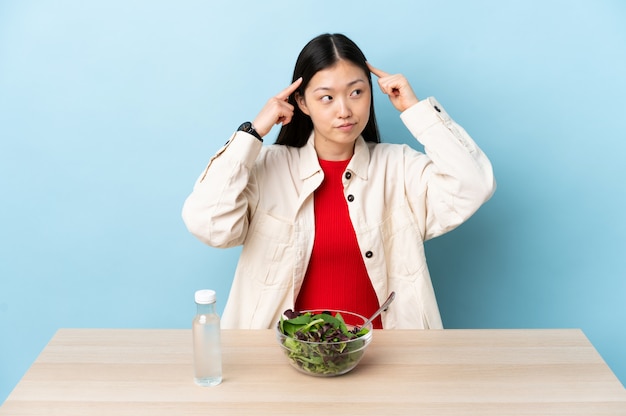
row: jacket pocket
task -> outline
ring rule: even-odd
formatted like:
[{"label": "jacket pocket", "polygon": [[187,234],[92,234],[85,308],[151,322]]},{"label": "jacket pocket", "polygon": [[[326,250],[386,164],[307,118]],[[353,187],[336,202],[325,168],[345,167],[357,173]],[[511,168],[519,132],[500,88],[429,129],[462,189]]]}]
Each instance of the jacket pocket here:
[{"label": "jacket pocket", "polygon": [[414,281],[418,278],[421,272],[426,266],[425,252],[422,239],[417,226],[414,222],[409,209],[405,205],[395,209],[383,222],[381,226],[381,233],[385,250],[386,266],[388,275],[390,279],[400,279]]},{"label": "jacket pocket", "polygon": [[245,263],[245,267],[251,278],[265,285],[271,285],[286,286],[291,284],[294,257],[291,243],[293,232],[293,224],[264,213],[256,212],[255,221],[251,224],[246,241],[243,248],[240,261]]}]

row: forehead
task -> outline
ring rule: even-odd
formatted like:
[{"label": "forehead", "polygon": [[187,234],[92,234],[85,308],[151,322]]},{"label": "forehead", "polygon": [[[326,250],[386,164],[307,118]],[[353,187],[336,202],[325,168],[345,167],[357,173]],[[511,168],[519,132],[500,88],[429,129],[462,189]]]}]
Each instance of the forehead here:
[{"label": "forehead", "polygon": [[332,66],[317,72],[311,79],[306,89],[309,90],[314,90],[319,88],[328,89],[338,89],[353,85],[358,82],[363,82],[368,86],[367,75],[364,70],[350,61],[341,60]]}]

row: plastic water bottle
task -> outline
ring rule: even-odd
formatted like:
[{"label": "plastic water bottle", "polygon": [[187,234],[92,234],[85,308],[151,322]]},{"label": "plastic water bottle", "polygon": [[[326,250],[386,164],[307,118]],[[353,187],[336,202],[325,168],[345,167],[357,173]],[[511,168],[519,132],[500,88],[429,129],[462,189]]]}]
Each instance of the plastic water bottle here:
[{"label": "plastic water bottle", "polygon": [[199,290],[195,292],[195,300],[197,307],[197,312],[193,320],[192,328],[193,338],[194,364],[194,380],[197,385],[204,386],[216,386],[222,382],[222,367],[220,337],[220,318],[215,309],[216,295],[215,291],[211,290]]}]

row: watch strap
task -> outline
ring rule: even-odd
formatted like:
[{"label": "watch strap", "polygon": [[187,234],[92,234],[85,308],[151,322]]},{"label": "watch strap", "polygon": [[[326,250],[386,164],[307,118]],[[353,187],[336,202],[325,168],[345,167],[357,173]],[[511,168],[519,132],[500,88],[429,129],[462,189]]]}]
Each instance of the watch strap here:
[{"label": "watch strap", "polygon": [[242,131],[250,134],[257,138],[259,141],[263,142],[263,140],[259,133],[257,132],[251,122],[248,121],[243,123],[239,126],[238,131]]}]

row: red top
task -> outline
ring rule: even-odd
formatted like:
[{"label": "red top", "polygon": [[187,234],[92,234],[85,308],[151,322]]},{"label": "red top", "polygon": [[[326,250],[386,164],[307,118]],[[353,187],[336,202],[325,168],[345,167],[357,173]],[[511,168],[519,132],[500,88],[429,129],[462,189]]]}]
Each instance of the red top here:
[{"label": "red top", "polygon": [[[335,309],[357,313],[367,318],[379,308],[378,300],[368,275],[350,218],[342,181],[344,173],[349,161],[331,161],[319,160],[325,175],[324,180],[314,194],[315,230],[314,244],[306,275],[295,305],[296,310],[325,309]],[[380,316],[374,320],[374,328],[383,328]]]}]

